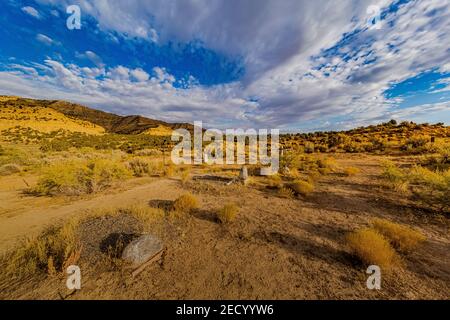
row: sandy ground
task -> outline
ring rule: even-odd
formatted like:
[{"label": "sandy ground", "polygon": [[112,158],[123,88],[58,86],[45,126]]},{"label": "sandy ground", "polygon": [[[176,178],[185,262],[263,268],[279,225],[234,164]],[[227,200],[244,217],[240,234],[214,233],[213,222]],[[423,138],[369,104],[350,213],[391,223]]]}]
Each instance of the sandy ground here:
[{"label": "sandy ground", "polygon": [[[363,171],[353,178],[335,174],[322,178],[313,194],[303,199],[286,199],[278,197],[272,190],[256,186],[227,185],[220,179],[213,179],[194,171],[194,179],[184,186],[176,179],[147,179],[126,183],[119,189],[86,199],[64,199],[32,198],[20,195],[19,180],[1,181],[0,198],[0,251],[12,248],[24,235],[36,234],[46,226],[93,209],[125,206],[129,204],[145,203],[151,206],[176,199],[180,194],[189,191],[197,195],[201,201],[201,208],[186,219],[165,225],[160,234],[168,248],[161,261],[150,266],[134,279],[127,271],[94,269],[86,258],[80,264],[83,274],[81,290],[68,296],[64,277],[42,277],[25,282],[4,282],[0,284],[0,298],[25,299],[235,299],[450,299],[450,244],[448,219],[432,217],[426,212],[415,207],[400,195],[382,188],[378,178],[380,157],[359,155],[353,156],[338,156],[339,166],[357,166]],[[403,265],[391,274],[383,274],[382,291],[371,291],[366,288],[366,267],[351,256],[345,244],[345,233],[367,225],[373,217],[381,217],[413,226],[423,232],[429,240],[415,252],[403,256]],[[216,222],[214,212],[227,202],[236,202],[240,208],[239,216],[231,225],[223,226]],[[98,228],[97,239],[105,231]]]}]

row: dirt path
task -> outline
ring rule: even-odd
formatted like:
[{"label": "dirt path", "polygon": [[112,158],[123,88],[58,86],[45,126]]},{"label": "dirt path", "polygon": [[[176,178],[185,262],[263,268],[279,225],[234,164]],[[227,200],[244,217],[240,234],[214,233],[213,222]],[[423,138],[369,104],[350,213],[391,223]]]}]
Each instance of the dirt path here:
[{"label": "dirt path", "polygon": [[[112,208],[124,207],[154,198],[157,199],[171,199],[177,196],[181,192],[176,181],[167,179],[154,180],[144,185],[137,186],[125,191],[111,190],[106,194],[102,194],[92,198],[83,200],[69,200],[46,198],[29,197],[21,195],[20,191],[0,191],[0,199],[3,207],[8,206],[8,210],[3,209],[0,213],[0,254],[17,244],[17,240],[24,237],[37,234],[47,226],[56,224],[75,215],[86,213],[93,210],[98,210]],[[125,185],[120,188],[126,188]]]}]

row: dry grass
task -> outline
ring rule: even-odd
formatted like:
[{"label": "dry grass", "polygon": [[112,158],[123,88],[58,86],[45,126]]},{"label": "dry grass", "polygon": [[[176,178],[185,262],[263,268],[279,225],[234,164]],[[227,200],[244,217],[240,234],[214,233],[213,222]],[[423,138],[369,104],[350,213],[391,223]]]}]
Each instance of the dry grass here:
[{"label": "dry grass", "polygon": [[267,176],[267,183],[269,188],[275,189],[279,189],[283,187],[283,182],[282,178],[278,175]]},{"label": "dry grass", "polygon": [[153,231],[158,224],[165,218],[165,213],[162,209],[149,207],[148,205],[134,205],[129,207],[118,210],[118,212],[132,215],[133,216],[140,221],[144,231]]},{"label": "dry grass", "polygon": [[282,198],[287,198],[289,199],[294,197],[295,195],[293,190],[289,188],[285,187],[278,188],[277,195]]},{"label": "dry grass", "polygon": [[290,184],[289,186],[292,190],[298,194],[303,195],[301,196],[306,196],[314,191],[314,184],[308,181],[297,180]]},{"label": "dry grass", "polygon": [[390,241],[395,248],[401,251],[406,252],[410,251],[416,248],[421,243],[427,239],[422,233],[411,228],[410,227],[391,222],[387,220],[378,218],[373,220],[373,227]]},{"label": "dry grass", "polygon": [[14,174],[19,173],[23,170],[22,169],[19,165],[15,164],[6,164],[2,166],[0,166],[0,176],[6,176]]},{"label": "dry grass", "polygon": [[362,171],[358,168],[354,167],[348,167],[344,169],[344,174],[347,176],[353,176],[358,174]]},{"label": "dry grass", "polygon": [[59,228],[53,227],[48,229],[39,236],[35,238],[29,238],[16,250],[1,258],[6,264],[6,274],[12,277],[18,277],[30,275],[39,272],[54,274],[64,272],[69,265],[77,263],[82,250],[76,231],[79,221],[74,218]]},{"label": "dry grass", "polygon": [[164,165],[163,172],[163,176],[169,178],[174,176],[176,172],[175,166],[171,163],[165,166]]},{"label": "dry grass", "polygon": [[217,214],[217,217],[222,224],[226,224],[232,222],[236,217],[239,211],[239,210],[238,206],[234,203],[229,203],[219,210]]},{"label": "dry grass", "polygon": [[308,181],[312,184],[316,183],[321,177],[321,173],[319,171],[313,170],[308,173]]},{"label": "dry grass", "polygon": [[373,229],[369,228],[361,229],[349,234],[347,237],[347,242],[351,250],[364,263],[372,265],[377,265],[384,270],[390,270],[400,262],[399,258],[395,251],[387,240],[380,233]]},{"label": "dry grass", "polygon": [[190,169],[186,167],[185,169],[184,167],[180,174],[181,183],[184,185],[190,180]]},{"label": "dry grass", "polygon": [[173,209],[175,212],[182,213],[189,213],[190,211],[199,207],[199,202],[197,198],[193,195],[189,193],[183,195],[176,199],[173,205]]}]

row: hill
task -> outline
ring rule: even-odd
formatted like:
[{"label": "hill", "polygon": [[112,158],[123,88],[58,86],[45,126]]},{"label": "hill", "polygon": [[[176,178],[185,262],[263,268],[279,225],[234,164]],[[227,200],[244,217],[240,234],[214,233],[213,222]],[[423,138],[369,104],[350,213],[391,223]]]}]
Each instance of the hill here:
[{"label": "hill", "polygon": [[103,127],[92,122],[81,119],[73,118],[69,117],[62,113],[50,107],[49,103],[45,101],[23,99],[16,97],[1,97],[0,102],[0,131],[18,127],[25,128],[29,128],[40,132],[47,133],[63,129],[72,132],[79,132],[89,134],[101,134],[106,131]]},{"label": "hill", "polygon": [[80,132],[92,134],[96,134],[104,132],[108,133],[127,134],[139,134],[147,132],[151,129],[162,128],[168,128],[165,132],[170,134],[170,129],[184,128],[189,130],[193,130],[193,125],[182,123],[167,123],[163,121],[151,119],[141,116],[136,115],[128,116],[122,116],[94,109],[84,106],[64,101],[52,100],[38,100],[16,97],[0,96],[0,129],[3,130],[18,126],[25,127],[44,132],[54,131],[61,129],[74,132]]}]

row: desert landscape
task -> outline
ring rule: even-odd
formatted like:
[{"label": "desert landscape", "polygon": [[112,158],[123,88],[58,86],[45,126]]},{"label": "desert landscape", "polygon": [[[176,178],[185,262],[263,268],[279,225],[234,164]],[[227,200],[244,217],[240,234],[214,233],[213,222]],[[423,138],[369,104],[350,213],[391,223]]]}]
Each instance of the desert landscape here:
[{"label": "desert landscape", "polygon": [[[450,285],[449,215],[450,209],[450,127],[443,124],[419,124],[393,121],[348,131],[301,134],[284,134],[280,136],[281,156],[279,173],[271,176],[259,176],[259,165],[247,165],[248,177],[241,178],[242,165],[174,165],[170,160],[171,132],[177,128],[194,129],[190,124],[171,124],[142,117],[123,117],[62,101],[3,96],[0,100],[0,250],[1,256],[0,299],[447,299]],[[136,274],[132,274],[129,264],[121,258],[125,246],[142,234],[151,234],[161,241],[163,249],[160,255]],[[366,285],[368,265],[379,265],[382,271],[382,290],[369,290]],[[71,265],[80,266],[83,284],[80,290],[68,290],[66,268]]]},{"label": "desert landscape", "polygon": [[450,1],[432,0],[108,0],[0,0],[0,303],[12,310],[64,317],[70,309],[81,315],[84,303],[98,308],[104,318],[107,312],[128,317],[141,306],[144,314],[198,318],[263,316],[276,319],[306,312],[309,306],[312,314],[328,313],[359,316],[376,309],[392,315],[388,307],[403,307],[401,314],[416,313],[414,308],[435,312],[450,301]]}]

